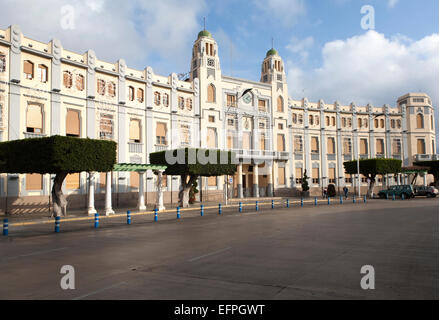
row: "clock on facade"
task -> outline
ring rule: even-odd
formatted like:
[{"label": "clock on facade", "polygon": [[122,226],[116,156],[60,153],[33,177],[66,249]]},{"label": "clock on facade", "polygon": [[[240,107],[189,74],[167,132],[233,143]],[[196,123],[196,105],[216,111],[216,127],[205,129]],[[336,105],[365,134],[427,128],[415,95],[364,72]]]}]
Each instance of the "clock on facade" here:
[{"label": "clock on facade", "polygon": [[243,99],[244,103],[248,104],[251,103],[252,99],[252,96],[250,92],[247,92],[243,97]]}]

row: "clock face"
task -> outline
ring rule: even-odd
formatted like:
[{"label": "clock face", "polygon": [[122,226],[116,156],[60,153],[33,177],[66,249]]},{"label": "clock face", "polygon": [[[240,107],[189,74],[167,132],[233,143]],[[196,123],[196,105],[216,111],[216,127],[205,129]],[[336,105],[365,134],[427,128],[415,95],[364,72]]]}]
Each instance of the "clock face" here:
[{"label": "clock face", "polygon": [[248,104],[251,103],[252,99],[252,96],[249,92],[245,94],[243,98],[244,103]]}]

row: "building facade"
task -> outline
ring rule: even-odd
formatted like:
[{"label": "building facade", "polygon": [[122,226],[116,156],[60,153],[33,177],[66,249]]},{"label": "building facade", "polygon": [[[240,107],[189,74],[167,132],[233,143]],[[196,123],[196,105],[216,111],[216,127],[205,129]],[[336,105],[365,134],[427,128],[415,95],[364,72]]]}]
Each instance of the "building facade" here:
[{"label": "building facade", "polygon": [[[331,182],[339,186],[355,187],[353,179],[344,173],[342,162],[360,157],[389,157],[402,159],[405,165],[411,165],[414,160],[435,159],[435,141],[434,114],[431,99],[425,93],[410,93],[398,99],[396,107],[386,105],[382,107],[330,104],[310,102],[306,99],[296,100],[290,98],[282,59],[274,48],[268,51],[262,63],[260,82],[226,76],[222,74],[216,41],[208,31],[202,30],[194,42],[189,76],[183,81],[174,73],[168,76],[156,75],[150,66],[141,71],[129,68],[123,58],[112,64],[98,59],[93,50],[80,54],[66,50],[58,39],[43,43],[25,37],[18,26],[14,25],[0,32],[0,141],[56,135],[62,135],[115,140],[118,144],[117,163],[149,163],[149,153],[173,148],[188,147],[215,148],[235,151],[240,161],[237,174],[233,177],[200,178],[199,185],[204,200],[222,200],[227,189],[231,197],[254,197],[294,195],[300,188],[301,181],[306,170],[313,193],[318,193]],[[29,208],[47,210],[53,176],[32,174],[3,174],[0,178],[0,211],[26,212]],[[137,173],[115,172],[111,176],[113,204],[117,207],[128,207],[136,204],[140,178]],[[68,175],[64,186],[71,208],[87,208],[87,202],[89,173]],[[180,185],[179,177],[163,177],[165,203],[176,202]],[[98,173],[96,179],[96,207],[103,207],[106,173]],[[147,202],[154,202],[156,177],[149,172],[145,178]],[[390,183],[397,183],[398,177],[388,178]],[[363,180],[363,187],[367,187],[367,182]]]}]

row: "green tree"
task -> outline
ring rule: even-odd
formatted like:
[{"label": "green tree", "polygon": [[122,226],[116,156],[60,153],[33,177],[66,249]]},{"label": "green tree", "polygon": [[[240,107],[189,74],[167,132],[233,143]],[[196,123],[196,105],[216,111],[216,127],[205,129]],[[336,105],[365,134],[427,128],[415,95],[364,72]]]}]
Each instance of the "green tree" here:
[{"label": "green tree", "polygon": [[439,188],[439,160],[435,160],[437,161],[427,161],[415,162],[414,165],[417,166],[427,167],[429,168],[428,173],[433,175],[434,177],[434,183],[436,188]]},{"label": "green tree", "polygon": [[166,175],[179,175],[181,179],[181,189],[179,193],[179,207],[189,207],[189,194],[192,187],[199,177],[206,177],[228,175],[234,175],[237,169],[235,153],[227,151],[187,148],[181,149],[163,151],[150,154],[150,163],[152,164],[168,166],[165,172]]},{"label": "green tree", "polygon": [[304,173],[302,180],[302,191],[304,192],[308,192],[310,189],[308,181],[309,177],[307,175],[307,170],[305,170]]},{"label": "green tree", "polygon": [[[401,170],[402,161],[394,159],[366,159],[364,160],[360,160],[360,174],[366,177],[370,180],[369,188],[367,194],[368,197],[371,197],[376,180],[376,176],[378,175],[395,174],[400,172]],[[357,160],[353,161],[344,162],[345,172],[352,175],[357,174]]]},{"label": "green tree", "polygon": [[56,136],[49,137],[25,139],[9,141],[0,143],[0,172],[5,173],[19,173],[24,174],[28,173],[51,174],[55,174],[55,177],[52,190],[53,208],[53,215],[56,216],[66,215],[67,201],[62,191],[62,185],[65,179],[68,174],[81,172],[85,171],[90,172],[107,172],[112,170],[116,161],[116,143],[111,141],[84,139],[74,137]]}]

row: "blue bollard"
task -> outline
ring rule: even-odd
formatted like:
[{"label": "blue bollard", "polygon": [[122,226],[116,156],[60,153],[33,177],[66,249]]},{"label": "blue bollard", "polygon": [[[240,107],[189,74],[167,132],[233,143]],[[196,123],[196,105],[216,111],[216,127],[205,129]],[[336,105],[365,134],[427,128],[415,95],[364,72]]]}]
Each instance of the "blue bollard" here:
[{"label": "blue bollard", "polygon": [[401,196],[402,200],[405,200],[405,195],[403,193]]},{"label": "blue bollard", "polygon": [[386,194],[386,198],[388,201],[389,197],[388,193],[386,193]]},{"label": "blue bollard", "polygon": [[328,205],[332,204],[330,202],[330,197],[328,195]]},{"label": "blue bollard", "polygon": [[353,198],[353,202],[355,205],[356,201],[356,198],[354,194]]},{"label": "blue bollard", "polygon": [[317,206],[318,204],[318,200],[316,196],[314,200],[314,205]]},{"label": "blue bollard", "polygon": [[286,207],[289,208],[290,206],[289,199],[287,199],[286,202]]},{"label": "blue bollard", "polygon": [[61,217],[55,217],[55,233],[59,233],[60,231],[60,223]]},{"label": "blue bollard", "polygon": [[301,207],[305,206],[304,205],[304,201],[302,197],[301,199]]},{"label": "blue bollard", "polygon": [[222,204],[219,204],[218,208],[218,212],[220,216],[222,213]]},{"label": "blue bollard", "polygon": [[8,236],[8,230],[9,228],[8,219],[4,219],[3,222],[3,234],[4,236]]},{"label": "blue bollard", "polygon": [[158,210],[156,207],[154,210],[154,222],[157,222],[158,220]]},{"label": "blue bollard", "polygon": [[395,195],[394,193],[392,196],[392,200],[395,201],[396,200]]},{"label": "blue bollard", "polygon": [[340,196],[340,204],[343,204],[343,196]]},{"label": "blue bollard", "polygon": [[130,225],[131,225],[131,213],[128,209],[127,214],[127,224]]},{"label": "blue bollard", "polygon": [[275,203],[274,200],[272,200],[271,205],[272,209],[276,208],[275,207]]},{"label": "blue bollard", "polygon": [[239,211],[241,214],[243,209],[242,206],[242,202],[239,202]]},{"label": "blue bollard", "polygon": [[200,208],[200,215],[203,216],[204,216],[204,205],[201,205]]},{"label": "blue bollard", "polygon": [[180,207],[177,207],[176,211],[177,209],[177,219],[180,219],[181,215],[180,214]]},{"label": "blue bollard", "polygon": [[259,211],[259,204],[257,200],[256,203],[256,211]]},{"label": "blue bollard", "polygon": [[365,194],[364,199],[364,203],[367,203],[367,196]]},{"label": "blue bollard", "polygon": [[99,215],[97,212],[95,215],[94,226],[94,228],[98,228],[99,226]]}]

